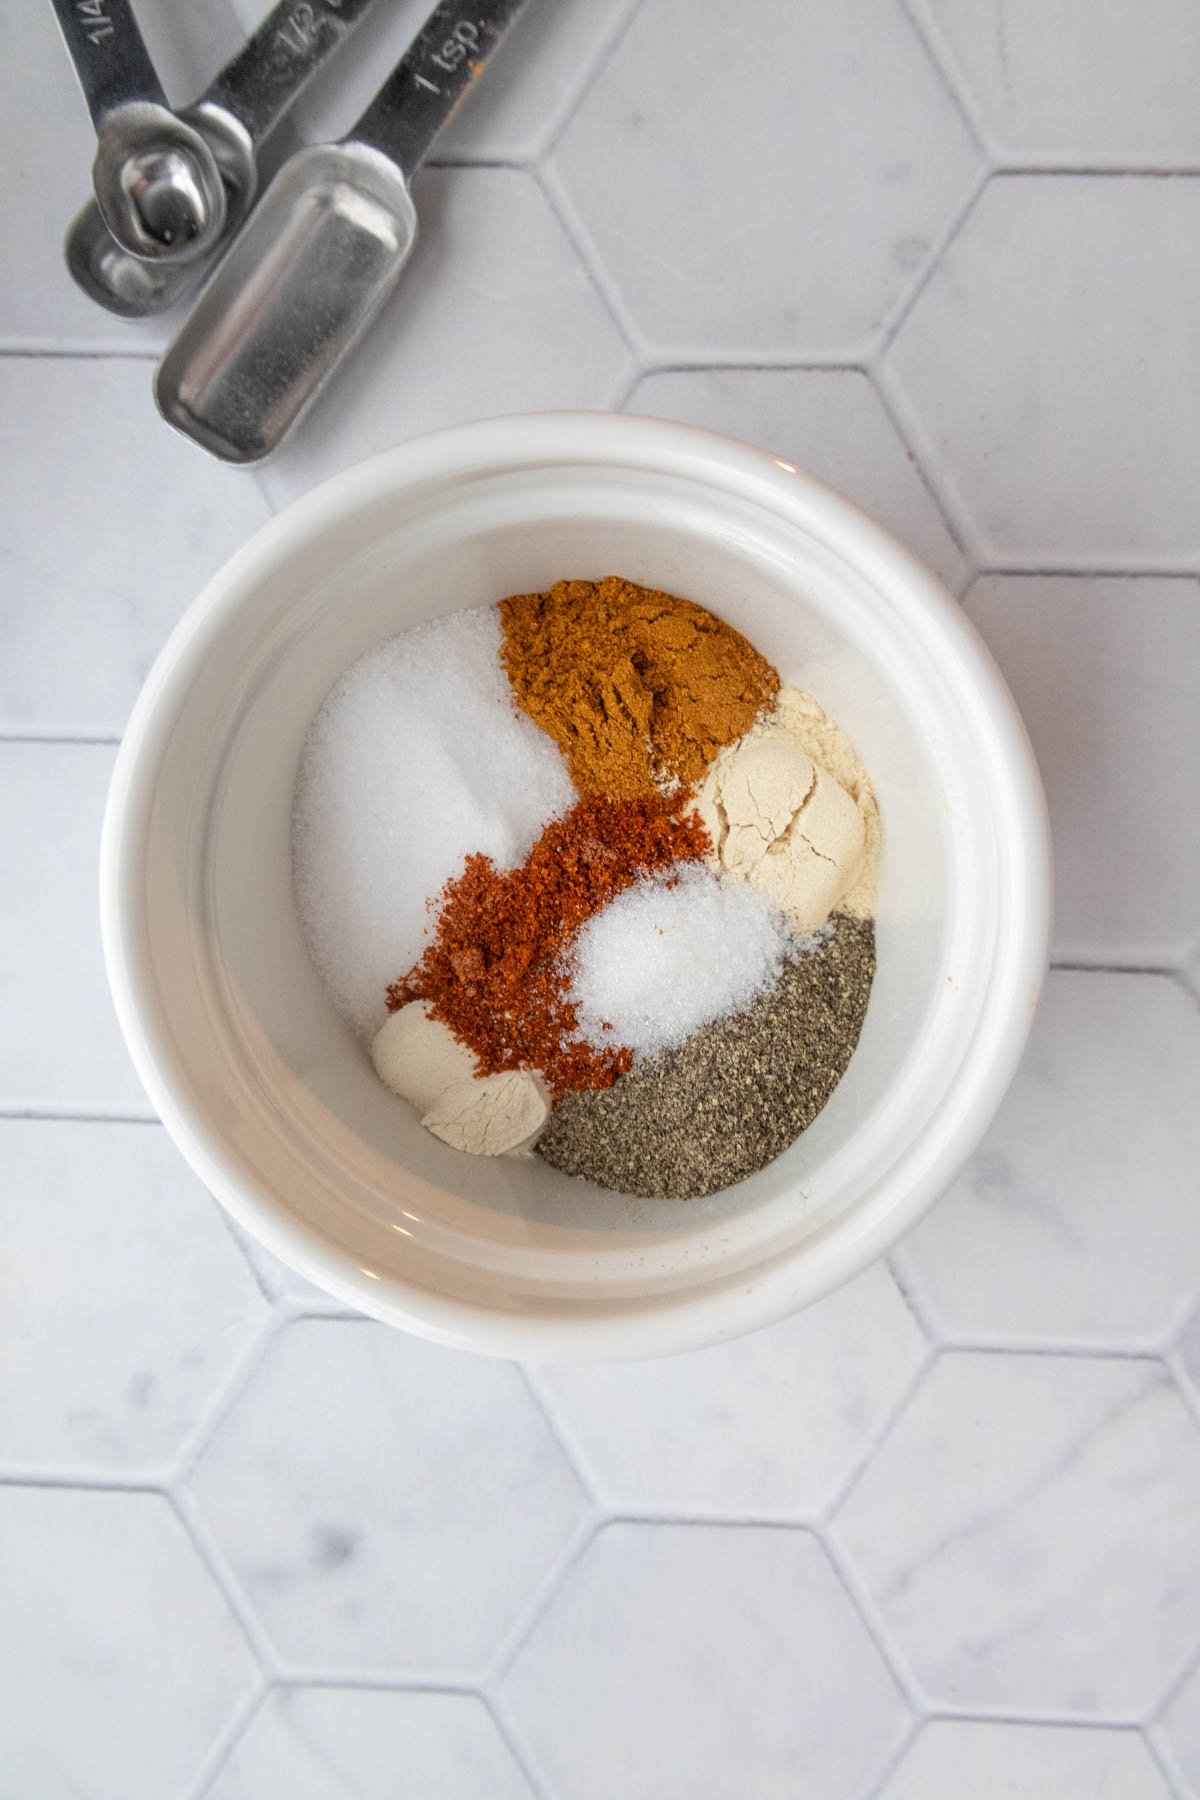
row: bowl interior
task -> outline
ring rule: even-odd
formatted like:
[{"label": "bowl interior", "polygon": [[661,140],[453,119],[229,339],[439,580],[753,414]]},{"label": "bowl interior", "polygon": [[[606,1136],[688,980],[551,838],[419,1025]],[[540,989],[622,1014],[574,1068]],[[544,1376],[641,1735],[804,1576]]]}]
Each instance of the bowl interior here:
[{"label": "bowl interior", "polygon": [[[802,1246],[851,1245],[895,1201],[905,1160],[932,1168],[939,1134],[954,1128],[953,1077],[979,1045],[1003,921],[1006,868],[986,731],[928,623],[932,579],[848,506],[805,478],[748,466],[735,480],[711,456],[687,467],[650,466],[657,459],[556,456],[503,466],[423,470],[409,458],[404,478],[331,489],[300,531],[277,522],[231,566],[185,624],[149,695],[125,807],[121,858],[131,996],[121,1008],[144,1076],[184,1148],[232,1211],[307,1274],[377,1312],[455,1341],[472,1341],[470,1314],[603,1322],[684,1305],[699,1292],[743,1292]],[[305,729],[332,682],[357,655],[391,633],[446,612],[574,577],[611,573],[700,601],[734,624],[791,679],[811,692],[851,737],[876,782],[884,830],[877,924],[878,973],[860,1045],[829,1106],[791,1149],[756,1177],[710,1199],[688,1203],[631,1200],[567,1178],[536,1160],[475,1160],[443,1146],[377,1081],[365,1050],[328,1001],[302,943],[291,896],[289,831],[293,784]],[[839,1277],[800,1276],[774,1310]],[[683,1325],[679,1342],[721,1333]]]}]

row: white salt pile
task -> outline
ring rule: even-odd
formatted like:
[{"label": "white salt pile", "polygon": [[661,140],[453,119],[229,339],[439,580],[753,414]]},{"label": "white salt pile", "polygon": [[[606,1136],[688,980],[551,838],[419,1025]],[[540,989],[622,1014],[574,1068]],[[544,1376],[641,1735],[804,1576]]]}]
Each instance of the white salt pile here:
[{"label": "white salt pile", "polygon": [[307,733],[298,774],[293,821],[293,880],[299,918],[309,953],[340,1011],[368,1038],[386,1019],[385,988],[410,970],[435,930],[436,910],[426,906],[461,869],[468,853],[487,853],[502,867],[519,866],[549,819],[569,809],[576,797],[564,758],[553,740],[514,707],[511,687],[500,663],[501,623],[495,606],[467,609],[393,637],[360,657],[333,686]]},{"label": "white salt pile", "polygon": [[778,975],[784,956],[803,946],[764,897],[748,886],[717,877],[699,865],[688,865],[672,873],[639,879],[590,919],[577,936],[570,965],[570,997],[578,1009],[581,1036],[596,1049],[624,1045],[641,1054],[675,1045],[702,1026],[744,1006]]}]

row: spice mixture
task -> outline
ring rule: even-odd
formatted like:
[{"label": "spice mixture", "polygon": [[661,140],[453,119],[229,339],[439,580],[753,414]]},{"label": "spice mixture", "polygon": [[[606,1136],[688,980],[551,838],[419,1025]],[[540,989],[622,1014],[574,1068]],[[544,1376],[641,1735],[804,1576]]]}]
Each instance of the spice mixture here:
[{"label": "spice mixture", "polygon": [[599,1052],[577,1037],[577,1017],[559,955],[583,924],[643,873],[698,861],[710,846],[706,832],[682,795],[656,796],[634,801],[588,797],[547,827],[520,868],[501,872],[488,856],[469,856],[463,875],[446,886],[441,902],[437,938],[407,977],[387,990],[390,1011],[422,998],[476,1056],[480,1075],[531,1067],[540,1071],[554,1095],[571,1089],[605,1087],[632,1064],[632,1051],[619,1044]]},{"label": "spice mixture", "polygon": [[779,675],[740,633],[698,605],[611,576],[600,582],[559,581],[548,594],[518,595],[499,602],[504,634],[502,659],[519,704],[561,747],[578,791],[631,799],[655,794],[666,783],[699,784],[718,749],[740,738],[775,697]]},{"label": "spice mixture", "polygon": [[870,780],[849,741],[809,695],[787,682],[738,631],[697,604],[614,578],[559,582],[546,594],[518,595],[405,632],[367,653],[336,683],[309,729],[297,779],[293,840],[294,889],[304,938],[335,1003],[368,1042],[379,1076],[416,1108],[423,1126],[458,1149],[486,1155],[534,1153],[563,1171],[633,1195],[685,1198],[717,1192],[766,1166],[813,1121],[844,1073],[861,1031],[874,972],[874,896],[880,825]]},{"label": "spice mixture", "polygon": [[822,1110],[842,1076],[859,1039],[874,973],[874,923],[840,914],[819,951],[790,959],[778,979],[745,1008],[706,1025],[674,1047],[655,1053],[604,1092],[569,1092],[554,1109],[537,1143],[537,1155],[562,1171],[632,1195],[686,1199],[714,1193],[757,1172],[788,1147]]}]

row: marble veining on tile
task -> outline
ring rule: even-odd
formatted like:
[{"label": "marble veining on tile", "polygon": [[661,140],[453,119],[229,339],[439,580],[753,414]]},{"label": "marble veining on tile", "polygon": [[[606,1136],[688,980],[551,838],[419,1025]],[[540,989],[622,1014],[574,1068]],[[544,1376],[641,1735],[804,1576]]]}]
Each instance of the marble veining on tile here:
[{"label": "marble veining on tile", "polygon": [[942,1708],[1136,1722],[1152,1707],[1196,1641],[1200,1601],[1200,1441],[1195,1420],[1160,1366],[1152,1361],[944,1353],[837,1515],[836,1531],[924,1694]]},{"label": "marble veining on tile", "polygon": [[300,1667],[391,1671],[409,1676],[482,1673],[583,1518],[587,1501],[573,1472],[515,1368],[483,1358],[467,1358],[365,1321],[302,1320],[280,1333],[200,1461],[190,1486],[206,1519],[285,1662]]},{"label": "marble veining on tile", "polygon": [[1200,1016],[1190,996],[1164,976],[1052,971],[1025,1061],[984,1142],[945,1198],[896,1251],[939,1323],[953,1335],[992,1341],[1126,1343],[1153,1340],[1177,1327],[1200,1296],[1200,1219],[1194,1175],[1200,1164]]}]

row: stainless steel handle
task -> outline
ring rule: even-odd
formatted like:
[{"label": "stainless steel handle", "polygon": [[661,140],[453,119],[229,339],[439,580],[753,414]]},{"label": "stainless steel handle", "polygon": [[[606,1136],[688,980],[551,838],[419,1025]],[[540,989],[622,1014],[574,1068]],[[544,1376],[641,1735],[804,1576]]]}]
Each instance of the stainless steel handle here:
[{"label": "stainless steel handle", "polygon": [[219,107],[238,121],[256,147],[272,131],[319,68],[332,56],[371,6],[374,0],[280,0],[235,56],[223,68],[197,103],[198,108]]},{"label": "stainless steel handle", "polygon": [[525,5],[527,0],[440,0],[401,61],[346,139],[366,144],[392,159],[408,181],[419,167],[439,131],[444,127],[484,68],[487,59]]},{"label": "stainless steel handle", "polygon": [[128,0],[53,0],[56,17],[98,133],[110,111],[130,101],[145,101],[166,107],[166,98]]}]

